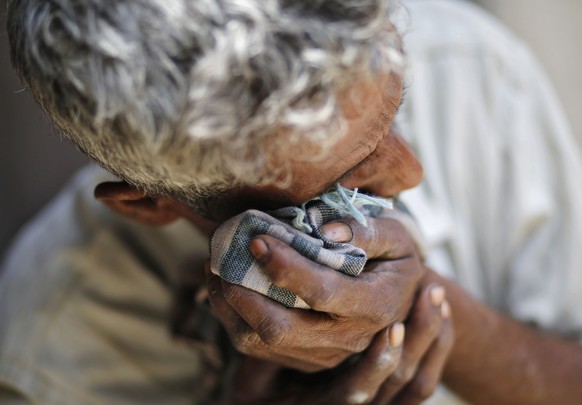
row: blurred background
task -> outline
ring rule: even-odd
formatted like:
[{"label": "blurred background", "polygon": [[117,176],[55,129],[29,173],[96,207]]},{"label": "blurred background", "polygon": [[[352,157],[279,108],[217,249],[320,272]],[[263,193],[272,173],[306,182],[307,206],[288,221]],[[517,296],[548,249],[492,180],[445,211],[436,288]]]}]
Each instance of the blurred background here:
[{"label": "blurred background", "polygon": [[[70,175],[80,166],[87,163],[87,159],[70,144],[59,137],[44,118],[27,93],[23,91],[18,79],[11,69],[5,27],[5,0],[0,1],[0,257],[14,233],[44,205],[62,186]],[[474,0],[480,5],[496,15],[518,35],[530,45],[547,71],[557,90],[578,140],[582,140],[582,48],[578,46],[576,38],[582,38],[582,0]]]}]

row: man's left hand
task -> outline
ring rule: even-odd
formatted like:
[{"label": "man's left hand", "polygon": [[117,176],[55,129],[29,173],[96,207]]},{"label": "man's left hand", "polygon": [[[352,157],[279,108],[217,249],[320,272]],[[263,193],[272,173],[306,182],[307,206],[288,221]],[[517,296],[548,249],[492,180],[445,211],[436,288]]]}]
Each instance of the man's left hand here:
[{"label": "man's left hand", "polygon": [[303,299],[313,310],[308,311],[287,308],[260,294],[243,287],[228,283],[208,271],[210,300],[215,313],[227,330],[234,345],[240,352],[304,371],[312,372],[335,367],[353,354],[362,352],[369,346],[375,334],[388,326],[405,320],[427,272],[418,257],[413,241],[403,226],[396,220],[385,218],[374,218],[366,228],[356,223],[335,223],[337,239],[352,238],[353,243],[366,251],[370,259],[364,272],[357,277],[352,277],[310,261],[282,241],[264,234],[251,242],[251,249],[265,272],[277,286],[290,290]]}]

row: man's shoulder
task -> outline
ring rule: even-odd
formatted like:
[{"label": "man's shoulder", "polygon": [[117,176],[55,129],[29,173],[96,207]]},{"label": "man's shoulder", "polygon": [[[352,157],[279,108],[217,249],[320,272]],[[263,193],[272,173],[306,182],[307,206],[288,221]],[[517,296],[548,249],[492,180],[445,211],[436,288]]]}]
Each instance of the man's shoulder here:
[{"label": "man's shoulder", "polygon": [[[139,224],[115,213],[94,198],[93,191],[98,184],[105,181],[117,181],[114,177],[98,167],[91,166],[83,169],[75,175],[64,189],[32,220],[21,230],[8,250],[0,274],[14,272],[36,271],[40,273],[42,268],[47,268],[65,252],[83,251],[86,262],[99,259],[102,253],[110,257],[118,251],[129,250],[140,257],[149,253],[168,265],[167,259],[177,260],[188,252],[200,255],[207,249],[205,238],[190,225],[181,221],[171,225],[158,228]],[[106,252],[94,251],[104,239],[112,239]],[[189,245],[184,239],[192,241]],[[170,251],[167,255],[164,250]]]},{"label": "man's shoulder", "polygon": [[[121,370],[126,379],[124,383],[142,382],[144,391],[160,389],[164,384],[153,384],[148,389],[145,379],[163,381],[165,371],[195,377],[198,369],[199,355],[174,345],[168,336],[167,314],[171,304],[172,268],[179,268],[190,257],[184,253],[188,246],[195,257],[207,249],[206,241],[185,224],[181,223],[158,229],[137,224],[118,216],[93,198],[93,189],[98,182],[111,180],[111,176],[96,168],[82,170],[57,197],[33,220],[24,228],[7,255],[0,281],[0,386],[6,385],[35,399],[43,398],[43,403],[91,403],[93,384],[100,376],[113,375]],[[118,356],[116,346],[125,346],[150,355],[137,358]],[[165,361],[154,353],[170,353]],[[121,386],[120,380],[111,379],[106,383]]]},{"label": "man's shoulder", "polygon": [[204,259],[207,248],[207,241],[201,234],[183,222],[159,228],[145,226],[119,216],[93,197],[93,190],[98,183],[114,179],[100,168],[91,167],[81,170],[54,200],[50,203],[29,223],[23,228],[8,251],[0,272],[0,346],[15,338],[19,340],[38,334],[37,327],[50,318],[46,313],[61,310],[72,301],[66,291],[86,293],[93,291],[98,294],[139,287],[155,289],[160,294],[167,295],[179,275],[176,270],[192,261]]},{"label": "man's shoulder", "polygon": [[95,184],[110,178],[105,172],[96,167],[90,166],[79,171],[69,182],[61,192],[30,221],[20,231],[7,251],[2,269],[7,272],[12,268],[44,267],[49,255],[57,249],[66,246],[73,246],[84,242],[95,229],[103,226],[105,218],[109,214],[90,197]]},{"label": "man's shoulder", "polygon": [[96,256],[88,254],[95,232],[104,225],[106,213],[97,205],[91,201],[90,192],[92,184],[106,178],[104,173],[93,167],[87,167],[77,173],[55,199],[51,202],[19,232],[7,252],[0,271],[0,346],[5,353],[16,342],[24,347],[40,333],[37,329],[46,313],[57,307],[56,302],[63,298],[68,287],[82,272],[84,266],[90,267]]},{"label": "man's shoulder", "polygon": [[509,58],[520,53],[526,49],[525,44],[496,18],[483,9],[465,0],[405,0],[402,2],[405,11],[404,38],[409,50],[416,56],[420,53],[430,53],[438,55],[445,55],[449,53],[495,53],[499,56]]}]

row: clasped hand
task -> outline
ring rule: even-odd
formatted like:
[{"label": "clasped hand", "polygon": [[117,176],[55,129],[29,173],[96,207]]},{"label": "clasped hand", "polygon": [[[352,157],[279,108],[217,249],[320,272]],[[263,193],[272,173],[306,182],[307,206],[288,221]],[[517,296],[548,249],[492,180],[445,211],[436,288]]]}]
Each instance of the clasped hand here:
[{"label": "clasped hand", "polygon": [[[436,386],[454,339],[450,309],[442,287],[430,283],[430,272],[420,262],[413,242],[400,222],[387,218],[374,218],[366,228],[354,221],[337,222],[324,225],[323,230],[329,238],[339,242],[350,241],[367,252],[369,260],[363,273],[355,278],[310,261],[283,242],[267,235],[259,236],[252,241],[250,248],[265,272],[277,286],[288,289],[303,299],[313,310],[290,309],[252,290],[228,283],[207,271],[210,300],[214,312],[226,329],[234,346],[247,357],[241,361],[232,386],[231,401],[249,403],[292,403],[296,400],[307,403],[386,403],[398,397],[404,402],[417,402],[429,396]],[[345,367],[324,382],[303,385],[281,380],[285,367],[311,373],[333,368],[360,352],[361,356],[351,367]],[[243,372],[251,366],[253,373]]]}]

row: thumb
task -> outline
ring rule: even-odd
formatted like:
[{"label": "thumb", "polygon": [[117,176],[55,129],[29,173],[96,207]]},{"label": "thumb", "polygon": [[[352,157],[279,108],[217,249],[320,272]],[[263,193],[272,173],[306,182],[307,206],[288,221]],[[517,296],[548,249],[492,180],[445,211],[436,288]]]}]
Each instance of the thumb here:
[{"label": "thumb", "polygon": [[370,259],[379,259],[390,260],[399,259],[410,255],[414,250],[414,243],[406,228],[401,222],[396,219],[387,217],[368,217],[366,226],[361,224],[352,218],[345,218],[340,221],[336,221],[325,224],[320,228],[320,232],[328,239],[334,242],[348,242],[364,250]]}]

